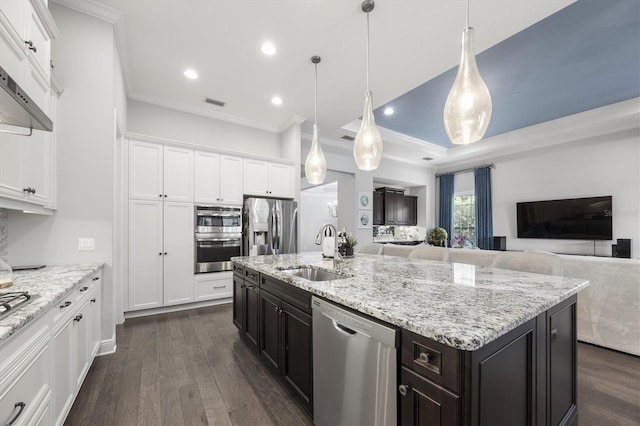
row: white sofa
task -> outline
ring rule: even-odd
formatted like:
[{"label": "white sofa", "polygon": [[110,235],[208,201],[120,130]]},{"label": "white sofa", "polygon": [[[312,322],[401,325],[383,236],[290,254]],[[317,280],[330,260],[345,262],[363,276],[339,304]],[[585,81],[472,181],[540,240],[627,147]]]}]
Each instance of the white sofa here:
[{"label": "white sofa", "polygon": [[507,252],[487,250],[454,249],[422,245],[414,246],[405,246],[385,244],[382,253],[387,256],[400,256],[417,259],[437,260],[545,274],[588,279],[591,285],[578,294],[578,340],[640,356],[640,259],[624,259],[584,256],[563,255],[541,252]]}]

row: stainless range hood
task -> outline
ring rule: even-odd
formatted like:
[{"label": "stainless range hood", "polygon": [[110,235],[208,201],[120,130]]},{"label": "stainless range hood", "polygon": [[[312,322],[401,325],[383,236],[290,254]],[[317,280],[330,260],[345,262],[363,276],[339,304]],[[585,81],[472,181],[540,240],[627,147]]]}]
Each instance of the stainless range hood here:
[{"label": "stainless range hood", "polygon": [[53,125],[52,121],[28,96],[18,84],[0,66],[0,124],[47,131],[52,131]]}]

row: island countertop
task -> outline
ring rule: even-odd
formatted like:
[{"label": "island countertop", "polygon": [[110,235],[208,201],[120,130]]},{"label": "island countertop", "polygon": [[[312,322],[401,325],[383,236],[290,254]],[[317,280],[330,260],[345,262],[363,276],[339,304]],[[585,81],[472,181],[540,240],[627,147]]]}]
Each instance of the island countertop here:
[{"label": "island countertop", "polygon": [[13,277],[13,286],[1,290],[0,292],[13,292],[26,291],[35,296],[34,300],[20,308],[0,321],[0,344],[25,326],[33,321],[46,312],[52,306],[60,301],[70,292],[79,286],[83,281],[102,268],[104,264],[82,264],[80,265],[71,265],[49,266],[38,270],[26,271],[15,271]]},{"label": "island countertop", "polygon": [[439,261],[419,260],[391,256],[356,254],[354,258],[344,260],[342,272],[348,278],[328,281],[312,282],[282,271],[303,266],[310,266],[328,270],[333,270],[332,259],[322,259],[320,253],[302,253],[297,254],[239,257],[231,258],[234,262],[280,280],[318,296],[458,349],[471,351],[481,347],[589,286],[587,280],[538,274]]}]

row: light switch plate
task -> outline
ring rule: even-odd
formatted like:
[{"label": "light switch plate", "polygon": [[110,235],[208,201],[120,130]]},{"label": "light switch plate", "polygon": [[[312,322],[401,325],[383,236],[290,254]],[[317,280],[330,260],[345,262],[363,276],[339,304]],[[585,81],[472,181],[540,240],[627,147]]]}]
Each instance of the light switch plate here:
[{"label": "light switch plate", "polygon": [[78,250],[84,251],[89,250],[94,250],[95,244],[95,239],[93,238],[78,238]]}]

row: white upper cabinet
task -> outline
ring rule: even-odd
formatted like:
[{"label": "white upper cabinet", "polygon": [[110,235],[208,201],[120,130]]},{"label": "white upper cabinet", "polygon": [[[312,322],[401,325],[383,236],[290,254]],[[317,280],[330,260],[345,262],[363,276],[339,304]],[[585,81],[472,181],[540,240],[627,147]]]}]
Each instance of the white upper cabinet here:
[{"label": "white upper cabinet", "polygon": [[243,196],[242,171],[243,163],[241,158],[213,153],[195,151],[195,202],[201,204],[214,204],[237,205],[242,204]]},{"label": "white upper cabinet", "polygon": [[129,194],[130,198],[139,199],[158,200],[163,198],[163,146],[155,144],[135,141],[130,141],[129,174]]},{"label": "white upper cabinet", "polygon": [[164,199],[168,201],[187,202],[193,202],[193,150],[164,146],[164,194]]},{"label": "white upper cabinet", "polygon": [[219,154],[214,153],[202,152],[196,151],[194,161],[194,195],[196,203],[205,204],[213,204],[218,203],[220,199],[219,186],[220,182],[219,175]]},{"label": "white upper cabinet", "polygon": [[244,166],[244,190],[246,194],[267,196],[270,197],[293,198],[293,167],[290,165],[274,163],[259,160],[245,159]]},{"label": "white upper cabinet", "polygon": [[30,200],[42,205],[46,205],[52,200],[52,184],[51,180],[52,172],[51,168],[54,160],[52,157],[52,141],[49,133],[34,131],[25,146],[28,147],[28,168],[26,170],[28,178],[26,179],[27,185],[32,189],[26,194]]},{"label": "white upper cabinet", "polygon": [[31,2],[27,0],[27,18],[25,39],[25,43],[29,56],[31,62],[34,66],[42,75],[48,81],[50,74],[50,48],[51,40],[47,31],[39,15]]},{"label": "white upper cabinet", "polygon": [[270,196],[276,197],[289,198],[293,198],[293,167],[289,165],[270,163],[269,166],[269,174]]}]

